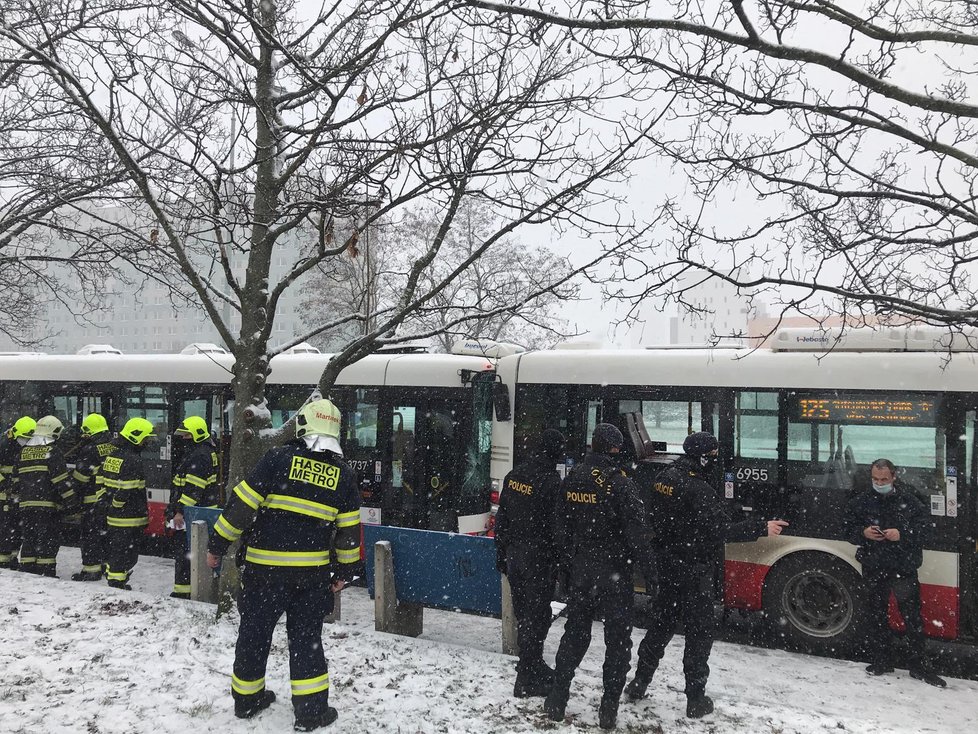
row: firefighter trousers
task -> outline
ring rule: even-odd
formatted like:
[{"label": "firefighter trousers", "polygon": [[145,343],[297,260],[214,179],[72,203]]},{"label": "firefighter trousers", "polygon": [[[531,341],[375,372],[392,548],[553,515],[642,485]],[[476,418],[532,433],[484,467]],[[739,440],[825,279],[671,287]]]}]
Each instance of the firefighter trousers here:
[{"label": "firefighter trousers", "polygon": [[138,560],[138,545],[144,530],[144,527],[117,527],[109,525],[107,529],[107,543],[106,576],[111,585],[126,584]]},{"label": "firefighter trousers", "polygon": [[20,553],[20,568],[25,571],[52,576],[56,576],[56,560],[60,545],[60,523],[57,511],[51,508],[21,507],[20,516],[22,537]]},{"label": "firefighter trousers", "polygon": [[511,589],[513,610],[516,617],[519,652],[517,674],[532,674],[540,671],[544,664],[543,655],[544,644],[552,621],[551,603],[555,585],[554,565],[549,561],[547,553],[536,547],[523,544],[514,544],[507,553],[507,576]]},{"label": "firefighter trousers", "polygon": [[81,525],[81,547],[82,571],[89,573],[100,573],[106,561],[107,532],[105,511],[96,504],[89,504],[82,516]]},{"label": "firefighter trousers", "polygon": [[329,573],[314,572],[304,575],[287,569],[255,572],[246,566],[242,575],[242,589],[238,601],[240,620],[232,678],[232,696],[237,701],[247,701],[251,697],[260,695],[265,688],[265,671],[274,628],[281,617],[285,613],[289,651],[292,701],[296,718],[315,718],[324,715],[328,706],[329,676],[322,641],[322,630],[325,617],[333,610],[334,598],[329,585]]},{"label": "firefighter trousers", "polygon": [[18,515],[15,504],[10,500],[0,502],[0,568],[9,567],[16,558],[19,542],[15,543],[15,529],[18,523]]},{"label": "firefighter trousers", "polygon": [[179,595],[189,595],[191,591],[191,566],[187,543],[187,530],[175,530],[171,539],[171,550],[174,563],[174,580],[172,592]]},{"label": "firefighter trousers", "polygon": [[636,678],[651,681],[666,647],[674,635],[678,622],[682,621],[685,637],[683,665],[687,698],[694,698],[704,695],[710,670],[708,664],[715,633],[714,598],[714,568],[708,564],[689,564],[660,556],[657,560],[659,583],[658,595],[652,606],[651,623],[639,647]]},{"label": "firefighter trousers", "polygon": [[630,664],[633,596],[633,581],[631,573],[621,573],[606,569],[604,573],[592,574],[585,578],[575,578],[572,570],[565,627],[556,656],[554,679],[554,690],[566,692],[590,644],[593,620],[599,615],[604,619],[604,638],[606,651],[603,669],[603,697],[617,702],[624,687]]}]

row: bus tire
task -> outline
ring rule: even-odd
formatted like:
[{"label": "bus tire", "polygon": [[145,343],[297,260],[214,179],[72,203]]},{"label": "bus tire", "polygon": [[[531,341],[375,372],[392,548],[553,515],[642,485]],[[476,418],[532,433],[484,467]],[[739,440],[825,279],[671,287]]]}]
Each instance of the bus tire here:
[{"label": "bus tire", "polygon": [[773,627],[774,636],[789,648],[818,654],[831,655],[851,652],[862,645],[866,632],[866,606],[861,577],[849,566],[842,561],[827,554],[809,552],[792,554],[777,562],[769,573],[765,582],[763,597],[764,610]]}]

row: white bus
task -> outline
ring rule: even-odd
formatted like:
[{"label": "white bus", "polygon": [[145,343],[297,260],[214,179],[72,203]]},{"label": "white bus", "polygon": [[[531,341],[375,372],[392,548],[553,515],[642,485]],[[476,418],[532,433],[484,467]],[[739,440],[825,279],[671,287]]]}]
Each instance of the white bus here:
[{"label": "white bus", "polygon": [[[488,453],[491,431],[493,364],[483,356],[386,353],[367,357],[343,371],[330,395],[343,413],[342,442],[346,458],[360,474],[364,521],[458,532],[484,531],[489,513]],[[172,431],[187,415],[200,415],[208,421],[221,454],[222,488],[230,436],[231,376],[232,356],[219,354],[169,355],[23,355],[0,356],[0,421],[4,428],[23,414],[36,418],[53,413],[68,427],[61,441],[67,449],[77,442],[80,420],[91,411],[104,414],[115,432],[131,417],[145,417],[155,424],[158,438],[149,462],[148,495],[150,510],[149,535],[159,536],[164,533],[163,511],[169,499],[171,468],[179,459],[180,442],[171,442]],[[309,396],[330,355],[298,354],[275,356],[267,387],[267,400],[274,426],[281,426]]]},{"label": "white bus", "polygon": [[[640,478],[676,457],[688,433],[707,429],[718,436],[723,465],[714,482],[730,504],[731,514],[790,521],[785,536],[726,546],[724,597],[727,607],[766,611],[796,645],[826,652],[861,640],[865,622],[859,564],[844,529],[846,505],[851,494],[869,486],[869,465],[877,458],[890,458],[930,508],[931,527],[920,574],[926,633],[942,639],[973,639],[978,631],[978,583],[976,579],[976,422],[978,414],[978,353],[934,347],[935,334],[927,329],[896,329],[870,335],[854,332],[827,354],[825,334],[786,329],[777,335],[774,349],[550,350],[505,357],[496,363],[498,378],[508,387],[512,419],[494,423],[491,474],[496,488],[507,471],[525,457],[524,441],[551,426],[568,436],[566,465],[582,459],[595,424],[606,421],[622,427]],[[902,624],[891,606],[893,624]]]}]

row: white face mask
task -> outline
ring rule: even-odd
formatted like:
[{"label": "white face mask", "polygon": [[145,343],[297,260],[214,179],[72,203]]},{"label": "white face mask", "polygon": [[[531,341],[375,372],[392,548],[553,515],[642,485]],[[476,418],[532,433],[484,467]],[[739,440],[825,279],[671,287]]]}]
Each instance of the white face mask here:
[{"label": "white face mask", "polygon": [[718,456],[712,455],[704,455],[700,457],[700,463],[703,468],[708,468],[714,463]]},{"label": "white face mask", "polygon": [[873,487],[876,492],[882,495],[889,494],[893,489],[893,483],[882,484],[878,484],[874,483]]}]

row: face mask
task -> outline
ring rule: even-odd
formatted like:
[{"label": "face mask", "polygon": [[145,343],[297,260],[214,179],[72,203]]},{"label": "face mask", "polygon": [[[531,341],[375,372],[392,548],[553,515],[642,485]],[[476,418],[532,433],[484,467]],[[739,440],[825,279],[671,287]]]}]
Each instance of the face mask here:
[{"label": "face mask", "polygon": [[701,466],[705,469],[710,467],[716,462],[717,456],[705,455],[700,457],[700,462]]},{"label": "face mask", "polygon": [[882,495],[885,495],[891,492],[893,488],[893,483],[881,485],[874,484],[873,487],[876,492]]}]

